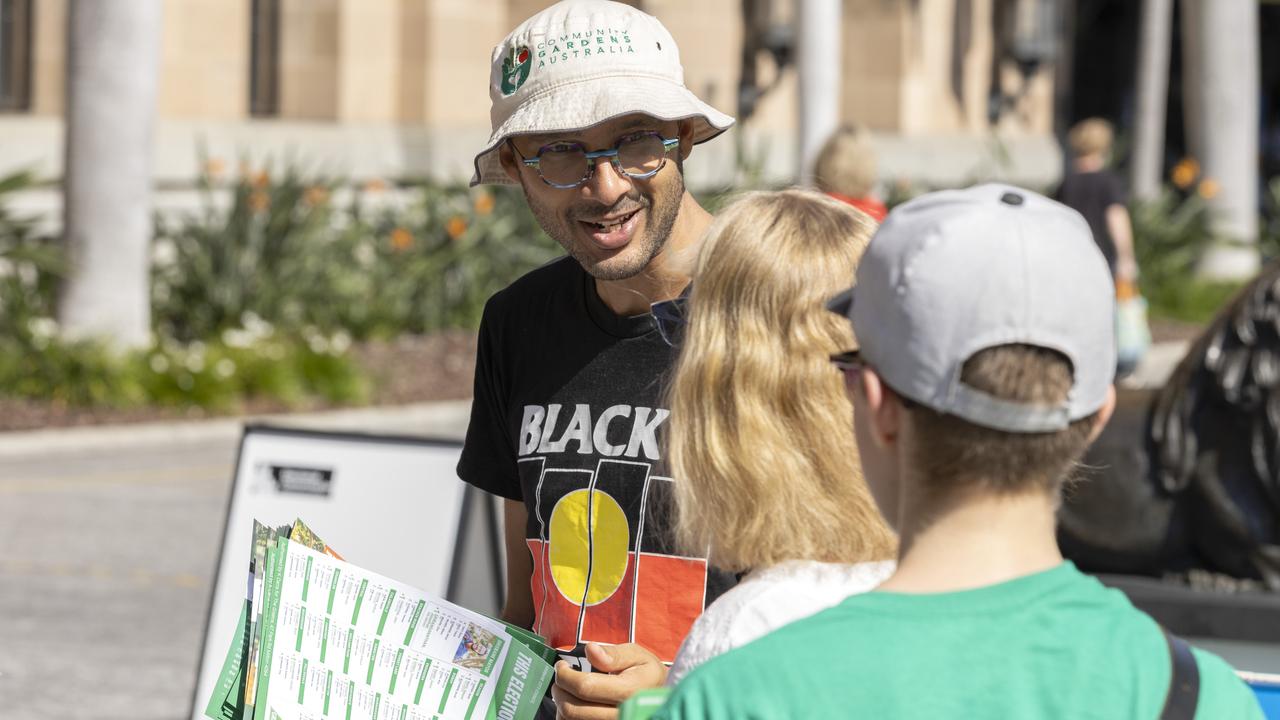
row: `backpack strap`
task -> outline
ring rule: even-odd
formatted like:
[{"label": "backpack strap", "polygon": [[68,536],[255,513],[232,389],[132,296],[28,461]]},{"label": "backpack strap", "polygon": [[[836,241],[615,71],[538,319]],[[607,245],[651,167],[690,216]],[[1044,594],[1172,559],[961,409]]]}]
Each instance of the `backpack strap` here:
[{"label": "backpack strap", "polygon": [[1163,709],[1159,716],[1160,720],[1194,720],[1199,696],[1200,682],[1197,664],[1190,647],[1185,641],[1163,629],[1170,655],[1172,670],[1168,691]]}]

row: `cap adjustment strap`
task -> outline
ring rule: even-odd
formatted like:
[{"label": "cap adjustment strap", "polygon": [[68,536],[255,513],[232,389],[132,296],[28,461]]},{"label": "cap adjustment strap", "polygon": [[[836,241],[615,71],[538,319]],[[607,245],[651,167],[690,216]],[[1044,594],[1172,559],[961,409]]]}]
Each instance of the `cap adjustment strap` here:
[{"label": "cap adjustment strap", "polygon": [[1067,428],[1070,423],[1070,411],[1067,403],[1054,406],[1041,404],[1007,401],[963,384],[958,384],[952,388],[950,400],[945,411],[982,426],[1012,433],[1038,433],[1059,431]]}]

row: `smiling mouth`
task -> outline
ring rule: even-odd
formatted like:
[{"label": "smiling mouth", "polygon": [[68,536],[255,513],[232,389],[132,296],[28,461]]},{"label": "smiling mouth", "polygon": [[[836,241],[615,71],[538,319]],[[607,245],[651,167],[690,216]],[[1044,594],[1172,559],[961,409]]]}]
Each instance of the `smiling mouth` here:
[{"label": "smiling mouth", "polygon": [[640,213],[643,208],[639,208],[628,213],[598,220],[578,220],[580,226],[593,244],[600,250],[607,252],[613,252],[618,251],[630,244],[640,221]]},{"label": "smiling mouth", "polygon": [[596,232],[610,233],[618,230],[638,213],[639,208],[624,215],[598,222],[583,220],[579,221],[590,229]]}]

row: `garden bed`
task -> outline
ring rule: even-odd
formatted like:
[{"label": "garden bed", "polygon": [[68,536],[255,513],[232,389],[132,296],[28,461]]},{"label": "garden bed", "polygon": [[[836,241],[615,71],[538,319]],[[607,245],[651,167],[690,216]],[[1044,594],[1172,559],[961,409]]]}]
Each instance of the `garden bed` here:
[{"label": "garden bed", "polygon": [[[354,362],[371,380],[373,385],[369,404],[381,406],[463,399],[471,397],[476,345],[475,333],[468,330],[450,330],[426,336],[403,336],[397,339],[357,342],[349,351]],[[57,427],[194,420],[231,415],[254,415],[325,410],[343,406],[317,401],[292,408],[277,400],[252,399],[233,413],[219,413],[202,408],[148,407],[120,408],[70,407],[64,404],[0,398],[0,432]],[[1155,342],[1193,341],[1202,331],[1203,325],[1159,319],[1151,322]]]},{"label": "garden bed", "polygon": [[[469,398],[471,394],[475,360],[475,335],[473,331],[453,330],[426,336],[404,336],[391,340],[356,343],[349,351],[354,363],[372,380],[371,405],[395,405]],[[326,410],[342,406],[318,401],[292,406],[275,399],[250,399],[234,411],[220,413],[199,407],[141,407],[119,408],[71,406],[54,402],[16,399],[0,397],[0,432],[59,427],[194,420],[231,415],[255,415]]]}]

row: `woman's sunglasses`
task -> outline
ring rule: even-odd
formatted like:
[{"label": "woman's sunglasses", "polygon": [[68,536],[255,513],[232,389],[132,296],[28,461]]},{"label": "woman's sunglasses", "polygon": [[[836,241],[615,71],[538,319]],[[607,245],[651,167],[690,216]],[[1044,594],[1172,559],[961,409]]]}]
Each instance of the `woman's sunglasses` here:
[{"label": "woman's sunglasses", "polygon": [[[860,350],[853,350],[829,355],[829,361],[843,373],[847,382],[858,382],[862,372],[871,366],[861,357]],[[893,391],[904,408],[908,410],[914,410],[918,408],[919,404],[890,387],[888,388]]]},{"label": "woman's sunglasses", "polygon": [[852,376],[860,373],[867,367],[858,350],[851,350],[830,355],[829,359],[832,364],[848,376]]}]

